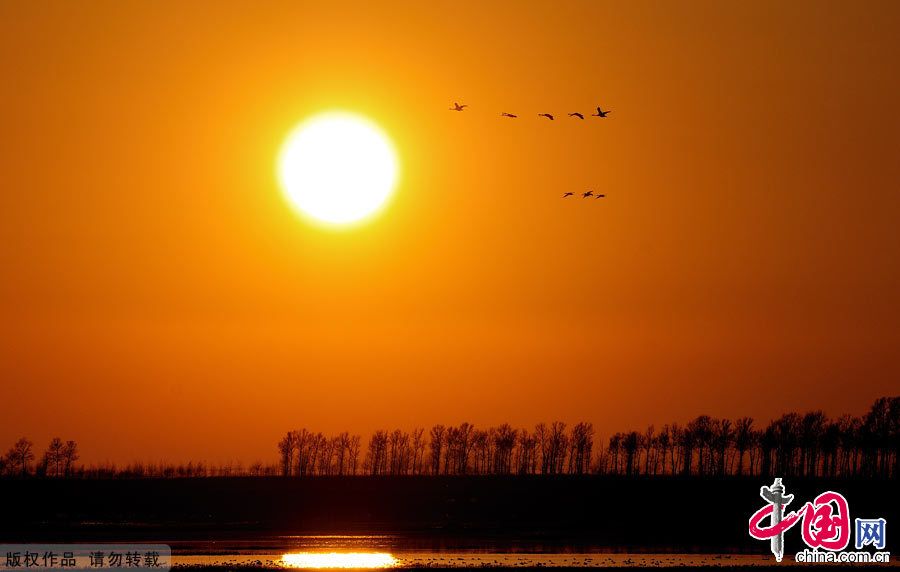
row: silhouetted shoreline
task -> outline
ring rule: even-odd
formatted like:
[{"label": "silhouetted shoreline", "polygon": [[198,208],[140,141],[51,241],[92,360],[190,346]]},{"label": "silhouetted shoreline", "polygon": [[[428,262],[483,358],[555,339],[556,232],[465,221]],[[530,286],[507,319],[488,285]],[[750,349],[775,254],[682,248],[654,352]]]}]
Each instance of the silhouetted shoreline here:
[{"label": "silhouetted shoreline", "polygon": [[539,423],[531,430],[504,424],[479,428],[466,422],[456,426],[433,425],[426,433],[425,428],[376,430],[364,450],[362,437],[346,431],[330,436],[303,428],[287,432],[277,444],[278,462],[215,466],[200,462],[87,466],[76,466],[81,453],[76,441],[53,438],[44,453],[38,457],[31,441],[22,436],[0,459],[0,476],[15,477],[106,479],[209,477],[258,477],[379,476],[514,475],[523,476],[588,475],[736,477],[877,478],[900,477],[900,397],[876,398],[866,415],[830,418],[822,411],[788,412],[758,428],[751,417],[731,419],[700,415],[685,424],[649,425],[645,431],[615,432],[606,444],[596,439],[593,424],[583,421],[570,426],[563,422]]}]

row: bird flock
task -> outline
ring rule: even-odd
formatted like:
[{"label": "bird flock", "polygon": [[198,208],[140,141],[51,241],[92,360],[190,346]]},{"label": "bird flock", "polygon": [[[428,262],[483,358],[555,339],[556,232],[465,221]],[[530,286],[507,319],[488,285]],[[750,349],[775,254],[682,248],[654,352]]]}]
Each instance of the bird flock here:
[{"label": "bird flock", "polygon": [[[611,110],[603,111],[599,105],[596,109],[596,113],[591,114],[592,117],[605,118],[611,113]],[[470,106],[466,104],[459,104],[458,102],[454,102],[452,107],[448,108],[452,111],[461,112]],[[581,120],[585,120],[585,115],[579,111],[566,114],[570,117],[573,117]],[[505,118],[518,119],[519,115],[507,112],[501,112],[500,116]],[[538,113],[537,116],[545,118],[551,121],[555,120],[555,115],[548,113]]]},{"label": "bird flock", "polygon": [[[585,192],[580,193],[582,198],[585,199],[593,197],[597,199],[605,198],[606,194],[595,194],[591,189]],[[592,117],[605,118],[611,113],[611,110],[604,111],[600,106],[596,106],[596,113],[591,114]],[[450,109],[451,111],[462,112],[468,107],[468,104],[461,104],[455,101]],[[500,116],[505,118],[516,119],[520,117],[516,114],[501,111]],[[585,120],[584,114],[580,112],[572,112],[567,114],[570,117],[576,118],[580,120]],[[538,113],[537,116],[553,121],[555,120],[555,116],[550,113]],[[562,196],[564,199],[575,195],[575,192],[565,192]]]},{"label": "bird flock", "polygon": [[[604,194],[594,194],[592,190],[588,190],[588,191],[581,193],[582,198],[588,198],[593,197],[597,199],[605,198],[607,196]],[[566,198],[575,194],[574,192],[567,192],[562,195],[562,198]]]}]

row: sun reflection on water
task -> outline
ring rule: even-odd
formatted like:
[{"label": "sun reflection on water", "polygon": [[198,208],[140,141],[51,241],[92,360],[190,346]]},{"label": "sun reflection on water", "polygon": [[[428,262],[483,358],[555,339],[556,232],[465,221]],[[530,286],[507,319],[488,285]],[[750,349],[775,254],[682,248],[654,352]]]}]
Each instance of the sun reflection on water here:
[{"label": "sun reflection on water", "polygon": [[342,553],[334,552],[328,553],[310,552],[284,553],[281,562],[284,566],[294,568],[364,568],[368,569],[393,567],[398,564],[398,560],[388,553]]}]

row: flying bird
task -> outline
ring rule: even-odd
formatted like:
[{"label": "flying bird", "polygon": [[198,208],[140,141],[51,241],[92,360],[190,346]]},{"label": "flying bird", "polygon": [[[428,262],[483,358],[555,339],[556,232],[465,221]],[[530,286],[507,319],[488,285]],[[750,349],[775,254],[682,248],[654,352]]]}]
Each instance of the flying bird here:
[{"label": "flying bird", "polygon": [[574,195],[574,193],[572,192],[566,192],[562,197],[562,198],[566,198],[566,197]]},{"label": "flying bird", "polygon": [[603,111],[598,105],[597,109],[597,113],[596,114],[592,114],[592,116],[596,116],[601,118],[605,118],[611,112],[610,110],[606,111]]},{"label": "flying bird", "polygon": [[569,113],[568,116],[573,116],[583,120],[584,118],[583,114],[578,112],[573,112],[575,113]]},{"label": "flying bird", "polygon": [[540,113],[542,114],[538,114],[538,116],[545,117],[551,120],[554,120],[554,116],[552,114],[546,113]]},{"label": "flying bird", "polygon": [[589,190],[589,191],[582,193],[582,197],[585,198],[592,196],[593,196],[593,192]]},{"label": "flying bird", "polygon": [[466,104],[462,105],[458,104],[460,103],[454,102],[454,106],[450,108],[450,110],[457,111],[463,111],[463,109],[469,106]]},{"label": "flying bird", "polygon": [[503,112],[502,111],[501,116],[511,118],[515,118],[519,117],[517,115],[505,112]]}]

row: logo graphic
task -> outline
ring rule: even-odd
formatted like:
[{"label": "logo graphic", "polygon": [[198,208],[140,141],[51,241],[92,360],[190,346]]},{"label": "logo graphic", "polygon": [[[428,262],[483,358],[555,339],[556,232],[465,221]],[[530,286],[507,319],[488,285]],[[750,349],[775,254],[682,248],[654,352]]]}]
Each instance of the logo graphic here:
[{"label": "logo graphic", "polygon": [[855,548],[860,549],[867,545],[872,545],[877,549],[882,551],[885,547],[885,527],[886,523],[885,519],[865,519],[855,518],[855,525],[856,533]]},{"label": "logo graphic", "polygon": [[[770,541],[771,551],[777,561],[781,562],[783,558],[785,533],[801,522],[801,537],[809,549],[797,554],[794,560],[802,562],[888,562],[890,552],[851,552],[835,554],[846,549],[850,543],[851,524],[848,500],[841,494],[834,491],[825,491],[795,511],[785,513],[785,509],[794,499],[794,495],[787,494],[781,478],[775,478],[771,486],[761,486],[760,495],[767,503],[749,518],[749,534],[756,539]],[[883,550],[885,546],[885,519],[866,519],[856,518],[855,523],[855,546],[858,550],[869,544],[878,550]]]},{"label": "logo graphic", "polygon": [[817,496],[812,504],[808,502],[801,510],[803,514],[803,524],[802,533],[804,542],[811,548],[823,548],[833,551],[843,550],[848,546],[850,537],[850,528],[849,509],[847,501],[841,494],[832,491],[828,491]]},{"label": "logo graphic", "polygon": [[[783,510],[794,499],[793,495],[785,495],[785,489],[780,478],[776,478],[771,487],[761,487],[760,496],[770,504],[757,512],[751,520],[750,529],[750,534],[759,539],[771,538],[771,550],[777,561],[782,562],[784,548],[784,532],[795,524],[796,517],[792,517],[787,520],[783,520]],[[758,516],[763,519],[767,514],[771,515],[770,519],[771,526],[764,530],[754,526],[754,518]]]}]

